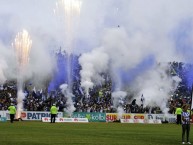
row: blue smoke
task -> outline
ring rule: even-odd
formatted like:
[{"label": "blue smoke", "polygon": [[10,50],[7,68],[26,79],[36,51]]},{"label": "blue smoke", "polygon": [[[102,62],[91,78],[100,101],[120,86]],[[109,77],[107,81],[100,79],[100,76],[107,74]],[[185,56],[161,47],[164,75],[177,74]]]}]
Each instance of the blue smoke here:
[{"label": "blue smoke", "polygon": [[193,46],[192,37],[193,31],[192,27],[193,22],[191,18],[180,23],[178,27],[174,30],[173,36],[176,46],[177,52],[183,56],[186,60],[188,63],[188,64],[184,64],[184,69],[182,73],[183,78],[181,79],[184,79],[185,83],[188,87],[191,87],[193,83],[193,66],[189,64],[192,64],[193,64]]},{"label": "blue smoke", "polygon": [[[57,61],[57,69],[50,83],[48,88],[48,92],[53,91],[59,89],[59,87],[60,85],[65,83],[68,84],[68,64],[67,66],[68,60],[68,56],[66,54],[62,54],[61,51],[57,54],[56,53]],[[78,59],[79,57],[75,55],[71,55],[70,58],[70,69],[71,67],[70,73],[71,81],[74,82],[79,80],[80,78],[79,72],[80,70],[80,66],[78,62]]]},{"label": "blue smoke", "polygon": [[[117,70],[117,72],[119,75],[119,77],[121,81],[121,86],[125,86],[131,84],[136,78],[137,77],[141,75],[146,71],[150,69],[155,63],[155,57],[152,55],[150,55],[143,60],[134,68],[130,70],[126,70],[122,69]],[[115,81],[114,83],[113,81],[113,88],[115,88],[117,86]]]},{"label": "blue smoke", "polygon": [[57,70],[56,70],[50,83],[48,88],[48,92],[58,89],[60,85],[66,82],[67,82],[67,60],[66,56],[60,53],[58,53],[57,55],[56,53],[57,61]]},{"label": "blue smoke", "polygon": [[188,65],[187,63],[186,67],[186,71],[184,73],[186,84],[189,88],[191,88],[193,84],[193,66],[192,65]]},{"label": "blue smoke", "polygon": [[184,21],[180,23],[178,27],[174,30],[173,36],[176,46],[177,52],[181,54],[191,63],[193,62],[193,58],[192,56],[193,52],[193,48],[192,37],[193,31],[192,27],[193,21],[189,19],[189,20]]}]

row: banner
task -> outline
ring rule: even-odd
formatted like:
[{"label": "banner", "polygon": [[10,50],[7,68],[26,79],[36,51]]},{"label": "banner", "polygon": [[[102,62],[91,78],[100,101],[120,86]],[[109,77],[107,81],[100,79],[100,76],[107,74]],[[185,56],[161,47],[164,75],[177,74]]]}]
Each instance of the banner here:
[{"label": "banner", "polygon": [[93,112],[93,113],[79,112],[74,112],[72,116],[70,117],[75,118],[87,118],[89,122],[106,122],[106,113],[97,113]]},{"label": "banner", "polygon": [[151,119],[155,120],[160,119],[162,121],[168,121],[168,123],[176,123],[176,115],[172,114],[147,114],[146,120],[147,119]]},{"label": "banner", "polygon": [[0,117],[4,117],[9,116],[9,112],[7,111],[0,111]]},{"label": "banner", "polygon": [[121,123],[135,123],[148,124],[162,124],[161,120],[159,119],[154,120],[152,119],[121,119]]},{"label": "banner", "polygon": [[6,122],[7,121],[6,117],[0,117],[0,122]]},{"label": "banner", "polygon": [[[42,117],[49,117],[51,116],[50,112],[36,111],[25,111],[21,112],[21,119],[24,120],[41,120]],[[7,120],[10,120],[10,116],[8,111],[0,111],[0,117],[6,117]],[[57,117],[63,117],[63,112],[58,112]]]},{"label": "banner", "polygon": [[10,116],[9,111],[0,111],[0,117],[5,117],[7,119],[5,120],[10,120]]},{"label": "banner", "polygon": [[[106,122],[112,122],[116,121],[120,119],[145,119],[147,117],[145,115],[147,114],[135,114],[123,113],[122,115],[118,115],[118,113],[106,113]],[[119,117],[119,116],[123,116],[120,118]]]},{"label": "banner", "polygon": [[[63,122],[69,123],[67,122],[72,123],[88,123],[88,119],[86,118],[56,118],[55,122],[60,123],[65,123]],[[42,117],[42,122],[51,122],[50,119],[50,117]]]},{"label": "banner", "polygon": [[[81,112],[74,112],[71,117],[72,118],[86,118],[90,121],[88,122],[109,122],[118,121],[119,119],[148,119],[155,120],[160,119],[161,121],[165,121],[169,123],[176,123],[176,115],[172,114],[144,114],[124,113],[120,115],[121,114],[115,113],[99,113],[95,112],[91,113]],[[38,111],[23,111],[21,114],[22,121],[23,120],[41,120],[42,117],[50,117],[50,112]],[[10,118],[9,111],[0,111],[0,117],[6,117],[7,120],[11,119]],[[58,117],[63,117],[63,112],[58,112],[57,118]],[[193,120],[193,115],[192,117],[192,122]],[[123,116],[120,118],[119,117],[119,116]]]},{"label": "banner", "polygon": [[111,122],[116,121],[120,119],[146,119],[151,120],[149,119],[155,120],[168,121],[170,123],[175,123],[176,121],[176,116],[173,114],[138,114],[130,113],[132,114],[128,113],[123,113],[121,118],[118,117],[121,116],[117,114],[119,113],[106,113],[106,120],[107,122]]},{"label": "banner", "polygon": [[[33,111],[23,111],[21,114],[22,121],[23,120],[41,120],[43,116],[44,117],[50,117],[51,116],[50,112],[43,112],[37,111],[39,112]],[[58,112],[57,117],[63,117],[63,113],[62,112]]]}]

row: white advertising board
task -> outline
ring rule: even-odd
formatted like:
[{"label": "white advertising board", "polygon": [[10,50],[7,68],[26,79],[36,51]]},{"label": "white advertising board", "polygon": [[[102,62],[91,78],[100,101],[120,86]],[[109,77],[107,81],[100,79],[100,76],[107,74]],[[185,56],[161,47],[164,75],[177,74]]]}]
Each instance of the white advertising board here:
[{"label": "white advertising board", "polygon": [[[86,118],[56,118],[55,122],[59,123],[63,123],[65,122],[68,123],[66,122],[71,123],[69,122],[74,123],[88,123],[88,119]],[[51,122],[50,119],[50,117],[43,117],[42,120],[42,122]]]}]

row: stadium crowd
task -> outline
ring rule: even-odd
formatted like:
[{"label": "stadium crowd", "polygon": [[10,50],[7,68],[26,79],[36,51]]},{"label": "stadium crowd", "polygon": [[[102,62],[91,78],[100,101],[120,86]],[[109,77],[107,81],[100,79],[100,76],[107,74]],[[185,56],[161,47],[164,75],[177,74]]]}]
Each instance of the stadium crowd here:
[{"label": "stadium crowd", "polygon": [[[78,58],[76,58],[76,65],[72,73],[72,92],[74,96],[73,99],[75,109],[76,108],[75,112],[109,112],[107,113],[117,112],[113,106],[111,94],[112,84],[111,79],[109,79],[109,76],[104,74],[105,81],[104,85],[97,86],[90,90],[89,94],[90,96],[85,97],[85,94],[80,86],[80,77],[79,72],[81,68],[77,61]],[[66,101],[67,101],[66,96],[63,95],[60,89],[52,90],[44,89],[37,89],[31,84],[26,83],[24,88],[25,98],[23,103],[24,105],[24,110],[29,111],[49,111],[50,106],[54,103],[59,107],[59,111],[63,111],[67,106]],[[181,106],[185,103],[190,103],[190,96],[191,96],[190,92],[191,88],[187,87],[186,80],[184,75],[188,69],[193,67],[190,65],[186,65],[180,62],[171,62],[169,67],[171,67],[169,71],[170,75],[178,75],[182,80],[174,94],[172,94],[168,102],[169,113],[175,113],[175,107]],[[0,87],[0,110],[7,110],[7,109],[11,102],[17,105],[17,85],[16,81],[7,81],[2,85]],[[155,106],[148,106],[144,107],[142,99],[140,104],[137,104],[135,99],[130,100],[126,99],[124,100],[120,100],[120,104],[123,108],[126,113],[162,113],[159,107]]]}]

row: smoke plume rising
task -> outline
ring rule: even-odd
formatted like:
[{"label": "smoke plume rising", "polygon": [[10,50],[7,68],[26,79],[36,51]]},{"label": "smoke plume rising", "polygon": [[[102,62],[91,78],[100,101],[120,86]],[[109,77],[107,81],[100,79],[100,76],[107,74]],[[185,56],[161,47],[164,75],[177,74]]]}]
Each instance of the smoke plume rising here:
[{"label": "smoke plume rising", "polygon": [[67,107],[63,110],[68,113],[69,116],[73,115],[72,114],[75,110],[74,104],[72,100],[73,95],[74,94],[70,93],[70,91],[67,84],[62,84],[60,87],[61,90],[63,94],[67,99],[66,104]]}]

